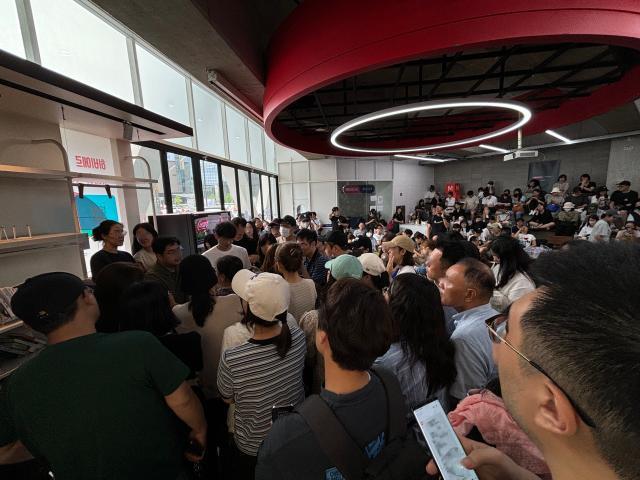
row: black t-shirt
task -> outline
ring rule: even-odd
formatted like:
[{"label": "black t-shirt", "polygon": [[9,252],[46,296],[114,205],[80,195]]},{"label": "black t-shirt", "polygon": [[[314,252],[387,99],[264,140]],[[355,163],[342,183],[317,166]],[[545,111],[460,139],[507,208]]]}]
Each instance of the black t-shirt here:
[{"label": "black t-shirt", "polygon": [[588,196],[583,195],[575,196],[573,194],[568,197],[567,196],[567,201],[574,203],[575,207],[580,207],[587,204],[588,202]]},{"label": "black t-shirt", "polygon": [[441,233],[446,231],[446,228],[444,224],[444,220],[442,216],[438,215],[434,215],[432,218],[431,223],[431,235],[437,235]]},{"label": "black t-shirt", "polygon": [[512,197],[509,195],[503,194],[499,197],[498,202],[498,203],[511,205],[513,203],[512,201]]},{"label": "black t-shirt", "polygon": [[545,225],[554,221],[552,214],[546,209],[541,213],[537,211],[536,212],[532,217],[531,220],[532,221],[539,224]]},{"label": "black t-shirt", "polygon": [[[340,472],[322,451],[311,429],[299,414],[293,413],[278,419],[271,428],[258,453],[258,459],[255,475],[256,480],[342,479]],[[340,395],[324,390],[319,394],[328,403],[340,422],[369,458],[373,459],[379,454],[386,444],[385,432],[387,428],[387,402],[384,388],[378,377],[371,373],[371,381],[363,388],[350,394]]]},{"label": "black t-shirt", "polygon": [[618,208],[625,207],[630,211],[634,209],[635,205],[638,200],[638,192],[631,190],[627,192],[616,191],[611,194],[610,199]]},{"label": "black t-shirt", "polygon": [[578,186],[583,194],[588,195],[593,195],[595,192],[596,183],[594,182],[589,182],[587,186],[588,186],[590,190],[588,190],[582,187],[582,184],[579,184]]},{"label": "black t-shirt", "polygon": [[118,251],[115,253],[111,253],[103,249],[95,253],[91,258],[90,265],[92,276],[95,279],[100,271],[109,264],[116,262],[126,262],[135,263],[135,260],[131,254],[125,251]]},{"label": "black t-shirt", "polygon": [[251,238],[244,234],[243,238],[238,241],[234,241],[233,244],[245,248],[247,251],[248,255],[252,255],[256,254],[258,242],[252,238]]}]

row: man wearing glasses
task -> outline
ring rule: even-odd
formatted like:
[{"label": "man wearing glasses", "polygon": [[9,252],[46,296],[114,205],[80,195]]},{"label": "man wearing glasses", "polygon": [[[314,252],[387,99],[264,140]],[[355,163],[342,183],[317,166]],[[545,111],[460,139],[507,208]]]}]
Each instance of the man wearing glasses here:
[{"label": "man wearing glasses", "polygon": [[[540,256],[531,270],[539,288],[515,301],[508,312],[487,320],[488,333],[493,342],[493,354],[498,367],[503,397],[509,412],[541,450],[550,468],[554,480],[640,479],[640,416],[637,408],[640,383],[640,297],[637,292],[640,281],[640,246],[624,244],[591,244],[585,243],[568,249]],[[463,443],[469,454],[462,465],[476,470],[482,480],[506,478],[520,480],[537,478],[491,447],[464,439]],[[583,275],[587,271],[596,271],[599,275]],[[428,469],[432,474],[435,468],[431,464]]]},{"label": "man wearing glasses", "polygon": [[155,265],[149,269],[145,276],[145,279],[161,283],[173,297],[176,303],[181,304],[187,301],[186,297],[179,287],[178,267],[182,259],[182,247],[179,240],[175,237],[161,236],[154,239],[152,246],[153,250],[156,255],[157,261]]}]

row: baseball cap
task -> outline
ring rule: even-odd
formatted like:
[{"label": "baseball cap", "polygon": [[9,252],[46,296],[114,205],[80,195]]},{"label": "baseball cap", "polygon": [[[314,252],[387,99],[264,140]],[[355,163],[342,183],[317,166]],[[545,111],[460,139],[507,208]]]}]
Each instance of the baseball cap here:
[{"label": "baseball cap", "polygon": [[345,233],[341,231],[332,231],[326,239],[326,243],[334,244],[346,250],[348,247],[347,237]]},{"label": "baseball cap", "polygon": [[362,266],[363,271],[368,274],[374,276],[378,276],[382,274],[386,269],[384,263],[380,258],[380,257],[372,253],[365,253],[359,256],[358,258]]},{"label": "baseball cap", "polygon": [[356,257],[348,254],[343,254],[325,263],[325,268],[329,270],[333,278],[337,280],[344,278],[350,278],[361,279],[363,274],[363,267]]},{"label": "baseball cap", "polygon": [[40,325],[59,321],[59,315],[64,314],[76,301],[87,287],[81,279],[74,275],[64,272],[51,272],[30,278],[18,287],[11,299],[11,308],[15,315],[28,324]]},{"label": "baseball cap", "polygon": [[404,235],[398,235],[388,242],[383,242],[383,246],[388,247],[386,248],[393,247],[398,247],[403,249],[411,253],[415,252],[415,245],[413,241],[408,237]]},{"label": "baseball cap", "polygon": [[619,213],[617,212],[619,211],[612,209],[605,211],[605,215],[610,216],[615,216]]},{"label": "baseball cap", "polygon": [[290,291],[288,283],[279,275],[268,273],[262,273],[258,274],[246,269],[237,272],[232,281],[232,289],[237,295],[248,303],[252,313],[259,318],[263,320],[273,322],[277,321],[276,316],[282,313],[288,309],[290,301]]},{"label": "baseball cap", "polygon": [[621,186],[619,185],[629,186],[631,185],[630,181],[624,180],[620,182],[616,185]]},{"label": "baseball cap", "polygon": [[551,192],[552,193],[561,193],[561,191],[559,187],[554,187]]},{"label": "baseball cap", "polygon": [[563,205],[563,209],[566,210],[570,210],[575,208],[575,204],[571,202],[565,202]]}]

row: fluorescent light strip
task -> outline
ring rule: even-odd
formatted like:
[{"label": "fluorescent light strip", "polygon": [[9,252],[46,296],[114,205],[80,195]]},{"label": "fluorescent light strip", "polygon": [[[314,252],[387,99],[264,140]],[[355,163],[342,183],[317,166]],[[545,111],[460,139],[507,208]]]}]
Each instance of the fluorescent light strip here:
[{"label": "fluorescent light strip", "polygon": [[489,150],[490,150],[501,153],[509,153],[509,150],[489,145],[481,144],[480,143],[479,147],[482,148]]},{"label": "fluorescent light strip", "polygon": [[423,161],[430,161],[440,163],[442,163],[450,161],[452,159],[445,159],[430,157],[424,157],[415,155],[411,155],[395,154],[394,157],[410,159],[415,159]]},{"label": "fluorescent light strip", "polygon": [[[330,137],[331,144],[340,149],[350,151],[362,153],[391,154],[402,153],[422,152],[429,150],[443,149],[476,143],[514,131],[520,128],[531,119],[532,113],[524,104],[512,101],[480,101],[452,100],[447,102],[437,101],[420,102],[409,106],[398,106],[365,115],[352,120],[337,128]],[[364,124],[388,117],[414,112],[452,108],[463,108],[465,107],[477,107],[500,108],[516,111],[521,114],[521,118],[513,124],[490,133],[456,141],[439,144],[399,149],[385,149],[359,148],[343,145],[338,142],[338,137],[347,131]]]},{"label": "fluorescent light strip", "polygon": [[573,141],[567,138],[552,130],[545,130],[545,133],[558,139],[564,142],[565,143],[569,144],[573,143]]}]

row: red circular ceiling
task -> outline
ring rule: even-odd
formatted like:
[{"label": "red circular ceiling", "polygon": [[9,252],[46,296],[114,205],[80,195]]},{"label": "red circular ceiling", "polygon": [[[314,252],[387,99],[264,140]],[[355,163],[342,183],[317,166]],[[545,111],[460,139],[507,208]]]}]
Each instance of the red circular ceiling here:
[{"label": "red circular ceiling", "polygon": [[[275,33],[271,42],[264,105],[265,126],[270,136],[280,143],[299,150],[329,155],[351,156],[355,154],[334,148],[329,141],[331,130],[353,118],[394,105],[437,99],[469,97],[516,99],[528,105],[535,111],[532,121],[524,127],[524,134],[534,134],[584,120],[603,113],[640,96],[640,0],[486,0],[460,0],[448,3],[414,0],[305,0]],[[441,113],[446,119],[405,118],[404,125],[383,125],[377,131],[361,132],[353,140],[361,145],[398,147],[455,140],[494,129],[501,119],[478,121],[484,112],[446,112]]]}]

